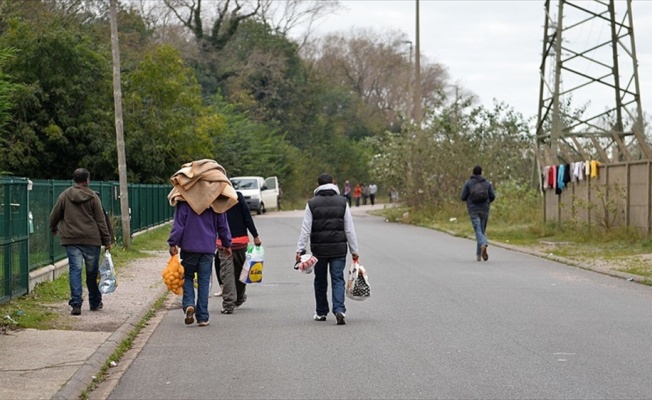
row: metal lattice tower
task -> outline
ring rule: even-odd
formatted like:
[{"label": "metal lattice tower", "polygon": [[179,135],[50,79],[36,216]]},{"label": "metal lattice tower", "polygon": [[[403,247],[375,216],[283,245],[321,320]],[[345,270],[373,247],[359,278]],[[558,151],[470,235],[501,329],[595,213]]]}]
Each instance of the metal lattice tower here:
[{"label": "metal lattice tower", "polygon": [[645,139],[639,84],[632,11],[632,1],[597,0],[591,1],[545,0],[545,19],[538,116],[536,129],[539,163],[545,165],[592,159],[606,163],[644,159],[652,159],[652,152]]}]

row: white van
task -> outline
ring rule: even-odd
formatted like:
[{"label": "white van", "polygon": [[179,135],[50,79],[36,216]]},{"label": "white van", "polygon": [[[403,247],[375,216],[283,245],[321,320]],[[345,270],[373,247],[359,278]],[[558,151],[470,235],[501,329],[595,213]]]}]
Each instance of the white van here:
[{"label": "white van", "polygon": [[242,193],[251,211],[255,211],[259,215],[269,210],[273,210],[278,209],[280,190],[277,177],[275,176],[264,179],[263,177],[257,176],[242,176],[240,177],[234,177],[230,179],[235,189]]}]

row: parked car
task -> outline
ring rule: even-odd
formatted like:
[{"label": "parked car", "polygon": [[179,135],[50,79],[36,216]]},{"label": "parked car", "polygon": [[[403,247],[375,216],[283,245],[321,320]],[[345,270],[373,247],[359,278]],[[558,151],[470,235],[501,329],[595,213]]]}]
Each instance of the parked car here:
[{"label": "parked car", "polygon": [[278,178],[275,176],[264,179],[263,177],[257,176],[243,176],[231,178],[231,182],[236,190],[242,193],[251,211],[259,215],[271,210],[276,210],[279,206],[280,188],[278,182]]}]

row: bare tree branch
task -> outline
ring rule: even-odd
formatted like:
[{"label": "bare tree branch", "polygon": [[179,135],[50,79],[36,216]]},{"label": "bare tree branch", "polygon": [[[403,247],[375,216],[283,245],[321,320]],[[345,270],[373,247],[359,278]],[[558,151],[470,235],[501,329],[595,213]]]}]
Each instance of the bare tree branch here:
[{"label": "bare tree branch", "polygon": [[306,45],[311,35],[314,31],[316,22],[323,17],[333,12],[341,7],[339,0],[289,0],[285,1],[265,0],[262,2],[260,15],[263,21],[274,29],[275,31],[288,36],[292,30],[303,27],[303,34],[299,35],[299,47],[302,48]]}]

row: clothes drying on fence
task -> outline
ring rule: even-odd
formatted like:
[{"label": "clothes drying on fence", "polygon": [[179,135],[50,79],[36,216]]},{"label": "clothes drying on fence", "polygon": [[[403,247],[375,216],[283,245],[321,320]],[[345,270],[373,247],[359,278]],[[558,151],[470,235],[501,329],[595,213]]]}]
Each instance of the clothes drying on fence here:
[{"label": "clothes drying on fence", "polygon": [[214,160],[205,159],[182,164],[182,168],[170,177],[173,188],[168,195],[168,199],[171,206],[175,206],[179,200],[186,201],[197,214],[200,214],[210,206],[216,213],[223,213],[237,203],[237,194],[226,175],[225,169]]},{"label": "clothes drying on fence", "polygon": [[554,189],[557,194],[560,194],[562,190],[566,188],[571,183],[577,183],[592,178],[594,179],[598,177],[598,168],[600,164],[597,160],[589,160],[585,161],[580,161],[567,164],[549,165],[543,166],[541,172],[542,190]]}]

